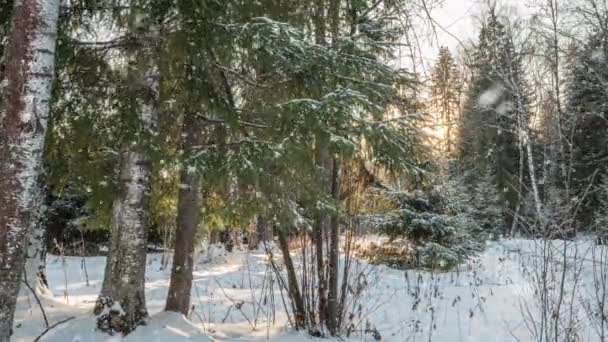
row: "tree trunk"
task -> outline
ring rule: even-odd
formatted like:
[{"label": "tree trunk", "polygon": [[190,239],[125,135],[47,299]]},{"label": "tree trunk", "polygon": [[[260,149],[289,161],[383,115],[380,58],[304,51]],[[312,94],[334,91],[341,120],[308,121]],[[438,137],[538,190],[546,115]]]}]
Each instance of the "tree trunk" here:
[{"label": "tree trunk", "polygon": [[320,327],[322,327],[326,324],[327,302],[327,283],[325,277],[323,238],[327,220],[324,214],[318,214],[315,220],[313,228],[313,236],[316,258],[316,267],[318,282],[318,318]]},{"label": "tree trunk", "polygon": [[272,237],[270,229],[268,220],[266,217],[262,216],[258,216],[256,226],[258,241],[261,242],[265,245],[270,241],[272,240]]},{"label": "tree trunk", "polygon": [[[330,230],[330,247],[328,253],[328,292],[327,301],[328,328],[333,336],[334,335],[338,334],[339,327],[337,323],[339,319],[338,304],[338,284],[339,262],[339,239],[340,235],[339,222],[339,216],[337,212],[331,215]],[[334,156],[332,164],[331,195],[337,203],[339,199],[339,162]]]},{"label": "tree trunk", "polygon": [[294,323],[297,330],[305,327],[305,321],[306,313],[303,298],[300,291],[294,265],[290,253],[289,246],[285,232],[280,229],[276,229],[276,233],[278,237],[279,246],[282,253],[288,280],[289,294],[294,313]]},{"label": "tree trunk", "polygon": [[[180,186],[178,198],[177,228],[176,232],[174,256],[170,283],[165,310],[179,312],[185,315],[189,313],[193,274],[193,259],[195,235],[199,224],[202,201],[200,173],[196,170],[191,170],[189,166],[184,166],[180,174]],[[182,149],[186,156],[190,156],[200,144],[203,135],[202,128],[194,114],[187,114],[184,119],[182,130]]]},{"label": "tree trunk", "polygon": [[28,283],[29,287],[35,290],[38,295],[52,295],[48,286],[46,271],[47,239],[46,218],[46,213],[48,209],[46,205],[47,189],[40,180],[38,189],[39,194],[36,196],[40,202],[35,204],[36,210],[32,217],[27,238],[27,245],[25,271],[24,280]]},{"label": "tree trunk", "polygon": [[261,236],[259,230],[260,226],[258,222],[259,218],[249,223],[247,231],[247,239],[248,249],[251,250],[256,250],[259,246]]},{"label": "tree trunk", "polygon": [[272,238],[269,228],[269,223],[266,217],[258,214],[256,221],[250,228],[248,234],[248,244],[249,250],[253,250],[258,249],[261,242],[263,249],[267,244]]},{"label": "tree trunk", "polygon": [[121,181],[124,187],[123,193],[113,204],[111,238],[109,251],[101,293],[97,301],[94,313],[99,316],[98,321],[98,328],[109,333],[118,332],[126,334],[133,330],[147,315],[145,300],[145,270],[148,216],[147,211],[151,171],[149,162],[143,153],[133,150],[123,153],[123,165]]},{"label": "tree trunk", "polygon": [[247,241],[246,239],[248,250],[252,251],[257,249],[259,245],[259,241],[256,226],[258,225],[252,222],[248,224],[247,233]]},{"label": "tree trunk", "polygon": [[126,147],[121,156],[121,173],[120,178],[121,192],[113,204],[110,248],[106,264],[105,273],[101,292],[93,312],[98,315],[97,324],[99,329],[111,334],[115,332],[127,334],[137,327],[147,315],[145,300],[145,272],[147,245],[148,207],[150,195],[152,167],[147,147],[147,137],[154,134],[157,125],[159,106],[159,76],[157,66],[145,52],[155,51],[150,46],[136,51],[128,51],[128,78],[131,93],[135,96],[138,123],[142,129]]},{"label": "tree trunk", "polygon": [[518,139],[521,139],[526,149],[527,159],[530,181],[532,188],[533,195],[536,212],[540,225],[540,229],[545,229],[545,216],[543,212],[536,176],[533,153],[529,133],[529,128],[527,124],[522,118],[523,114],[521,109],[524,108],[521,98],[520,92],[518,92],[518,107],[519,111],[517,115],[519,134]]},{"label": "tree trunk", "polygon": [[536,175],[532,148],[530,140],[528,133],[528,129],[526,126],[524,133],[525,133],[524,137],[527,156],[528,161],[529,175],[532,188],[535,206],[536,212],[541,225],[541,229],[545,229],[545,219],[542,207],[542,203],[540,197]]},{"label": "tree trunk", "polygon": [[220,242],[220,231],[217,229],[211,229],[209,232],[209,243],[210,245],[217,244]]},{"label": "tree trunk", "polygon": [[[339,224],[339,215],[336,207],[336,211],[331,215],[329,225],[329,236],[330,244],[328,250],[328,261],[327,284],[328,288],[327,292],[327,326],[331,334],[335,336],[339,334],[339,328],[338,324],[341,314],[339,310],[338,276],[339,274],[339,239],[340,235]],[[340,182],[340,165],[339,161],[335,156],[332,158],[328,157],[326,169],[328,173],[331,172],[330,179],[328,183],[331,195],[337,206],[340,200],[340,190],[339,186]],[[330,0],[329,13],[332,39],[335,43],[338,39],[340,22],[340,5],[338,0]],[[356,32],[357,12],[353,7],[353,20],[350,35],[352,40]]]},{"label": "tree trunk", "polygon": [[[14,5],[12,1],[0,1],[0,97],[3,93],[2,86],[2,80],[4,79],[5,61],[5,57],[7,57],[5,53],[5,49],[8,42],[8,37],[10,33],[10,29],[12,14],[13,9]],[[0,109],[0,114],[2,111]]]},{"label": "tree trunk", "polygon": [[220,241],[222,244],[225,250],[230,253],[233,251],[237,241],[236,242],[235,235],[235,229],[231,227],[224,227],[224,228],[220,233]]},{"label": "tree trunk", "polygon": [[519,225],[519,215],[521,208],[523,194],[524,178],[523,180],[524,172],[524,157],[523,144],[521,140],[522,139],[518,139],[519,151],[519,164],[518,187],[518,194],[517,203],[513,215],[513,219],[510,227],[507,233],[507,237],[512,238],[517,234]]},{"label": "tree trunk", "polygon": [[[326,212],[321,209],[316,215],[313,227],[313,240],[315,251],[317,276],[318,282],[318,323],[321,330],[328,324],[328,308],[327,304],[328,290],[328,286],[326,276],[326,266],[324,250],[324,242],[328,241],[325,237],[329,229],[330,220]],[[330,171],[330,157],[326,148],[327,141],[318,136],[318,140],[316,143],[316,163],[321,169],[323,173],[321,177],[321,188],[329,193],[331,189],[330,177],[327,175]]]},{"label": "tree trunk", "polygon": [[38,209],[34,206],[40,203],[36,184],[41,170],[44,141],[48,123],[52,81],[54,74],[54,60],[56,43],[59,0],[22,0],[14,2],[12,22],[12,29],[5,52],[5,70],[0,81],[3,99],[0,105],[0,184],[0,342],[9,341],[12,329],[15,307],[24,264],[26,234],[32,216]]}]

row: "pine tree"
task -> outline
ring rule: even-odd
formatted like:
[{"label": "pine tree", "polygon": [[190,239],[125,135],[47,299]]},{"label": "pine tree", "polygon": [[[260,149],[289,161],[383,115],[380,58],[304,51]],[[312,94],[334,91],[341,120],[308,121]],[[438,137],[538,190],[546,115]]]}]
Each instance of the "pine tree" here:
[{"label": "pine tree", "polygon": [[434,113],[437,117],[437,121],[444,134],[444,138],[445,151],[449,156],[453,151],[454,138],[453,133],[453,127],[460,118],[460,100],[462,89],[462,82],[459,70],[448,48],[442,47],[439,52],[439,56],[431,75],[431,107]]},{"label": "pine tree", "polygon": [[42,166],[42,157],[49,116],[52,82],[54,74],[54,65],[59,7],[59,1],[17,0],[12,12],[12,25],[3,57],[4,69],[0,75],[2,101],[0,107],[0,187],[0,341],[9,341],[12,330],[14,313],[25,259],[25,239],[31,224],[31,219],[35,217],[41,203],[38,182]]}]

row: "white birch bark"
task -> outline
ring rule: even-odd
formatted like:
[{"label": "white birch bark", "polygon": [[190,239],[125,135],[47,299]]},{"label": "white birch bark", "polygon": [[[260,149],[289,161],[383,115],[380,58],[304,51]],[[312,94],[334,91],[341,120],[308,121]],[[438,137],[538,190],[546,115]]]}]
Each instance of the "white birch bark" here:
[{"label": "white birch bark", "polygon": [[31,218],[36,213],[38,201],[37,181],[40,170],[45,136],[48,122],[56,43],[59,0],[17,0],[14,4],[12,27],[5,55],[6,71],[2,81],[3,97],[2,110],[0,114],[0,293],[0,342],[9,341],[11,333],[17,296],[24,265],[25,239]]},{"label": "white birch bark", "polygon": [[24,280],[28,283],[29,287],[35,291],[37,295],[53,296],[48,286],[46,272],[46,227],[44,223],[44,217],[47,209],[44,203],[45,193],[43,187],[37,187],[38,194],[36,195],[37,201],[34,205],[36,211],[32,213],[31,220],[28,231],[27,240],[25,271]]},{"label": "white birch bark", "polygon": [[529,175],[533,193],[536,213],[541,224],[541,229],[544,229],[544,214],[542,208],[542,203],[540,197],[536,175],[533,153],[529,135],[529,127],[522,122],[523,109],[524,107],[521,98],[520,92],[519,91],[517,96],[518,108],[517,118],[518,122],[519,136],[525,147],[527,156]]},{"label": "white birch bark", "polygon": [[[151,185],[151,164],[145,138],[136,135],[131,144],[123,151],[120,180],[121,194],[113,203],[111,239],[102,289],[94,311],[98,318],[98,328],[107,332],[118,332],[126,334],[133,330],[147,315],[145,300],[145,275],[148,221],[148,207]],[[143,95],[137,99],[138,117],[142,132],[154,134],[158,116],[159,75],[157,66],[146,62],[154,58],[146,55],[147,48],[143,51],[132,53],[128,56],[129,78],[133,92]]]},{"label": "white birch bark", "polygon": [[542,209],[542,203],[540,197],[536,178],[534,162],[533,154],[531,144],[527,133],[527,131],[525,135],[526,143],[526,149],[528,160],[528,164],[531,182],[535,204],[536,211],[538,216],[542,223],[544,223],[544,215]]}]

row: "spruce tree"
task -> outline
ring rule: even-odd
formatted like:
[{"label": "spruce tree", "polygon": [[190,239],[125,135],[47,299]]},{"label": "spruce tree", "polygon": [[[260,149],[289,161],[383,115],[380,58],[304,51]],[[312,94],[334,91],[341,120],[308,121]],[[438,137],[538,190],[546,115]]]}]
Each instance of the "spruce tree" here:
[{"label": "spruce tree", "polygon": [[568,173],[572,176],[565,179],[569,184],[573,196],[582,202],[576,217],[580,229],[587,229],[592,223],[593,214],[600,206],[600,197],[597,189],[607,173],[606,162],[608,158],[608,108],[606,104],[608,100],[605,90],[605,85],[608,78],[608,70],[605,66],[608,61],[608,38],[604,32],[596,32],[589,37],[584,46],[577,52],[576,61],[572,67],[568,89],[567,114],[570,119],[568,125],[572,131],[572,138],[563,143],[569,143],[570,149],[567,157],[573,162]]},{"label": "spruce tree", "polygon": [[518,201],[519,183],[518,171],[520,167],[523,142],[522,132],[528,132],[528,98],[526,85],[522,75],[521,56],[516,54],[511,35],[492,9],[482,26],[472,65],[472,80],[465,103],[459,135],[459,156],[461,168],[467,171],[468,183],[474,185],[481,179],[489,176],[498,194],[505,220],[501,225],[503,231],[510,225]]},{"label": "spruce tree", "polygon": [[[179,176],[179,186],[177,202],[175,247],[169,291],[165,309],[169,311],[176,311],[187,315],[190,308],[190,295],[192,288],[193,257],[195,237],[201,221],[201,209],[203,205],[203,194],[208,194],[217,188],[224,189],[234,181],[232,170],[222,174],[210,170],[222,167],[222,153],[226,152],[224,145],[231,139],[228,135],[230,127],[228,123],[238,119],[233,87],[221,66],[233,63],[231,56],[234,47],[225,29],[214,24],[216,20],[232,20],[226,7],[214,1],[206,1],[195,3],[188,1],[178,1],[176,8],[182,29],[173,35],[170,45],[174,47],[170,64],[172,72],[166,75],[168,82],[176,81],[182,95],[174,97],[176,101],[175,105],[181,112],[180,147],[178,160]],[[216,145],[209,151],[200,150],[202,145]],[[222,195],[227,197],[230,190]]]},{"label": "spruce tree", "polygon": [[[357,33],[362,22],[371,25],[369,17],[351,22],[343,15],[336,16],[343,23],[330,25],[331,43],[320,44],[313,32],[307,31],[302,18],[296,16],[285,22],[278,21],[284,14],[274,17],[255,17],[238,29],[237,43],[243,44],[244,62],[253,63],[244,91],[245,97],[240,115],[242,128],[251,134],[241,139],[237,155],[228,154],[229,165],[241,165],[233,170],[241,181],[259,188],[261,196],[257,203],[264,203],[263,215],[271,211],[276,231],[285,234],[306,227],[293,222],[309,222],[320,216],[332,217],[334,229],[339,223],[342,200],[339,189],[340,174],[333,161],[367,160],[372,164],[397,172],[417,171],[417,160],[411,151],[418,147],[420,137],[413,123],[416,117],[408,115],[394,118],[384,117],[391,107],[402,109],[410,101],[397,90],[401,87],[414,86],[411,75],[392,68],[382,59],[391,54],[391,47],[386,44],[387,40],[396,38],[397,34],[377,23],[383,30],[367,31],[363,29],[357,39],[350,39],[351,32]],[[343,297],[336,281],[330,285],[327,277],[327,297],[329,303],[330,293],[335,305],[332,310],[322,308],[307,317],[309,327],[325,317],[329,332],[338,334]],[[322,271],[327,270],[333,254],[337,255],[337,243],[330,244],[326,261],[322,262]],[[327,152],[330,163],[321,163],[317,154],[322,151]],[[365,14],[372,4],[361,3],[357,11]],[[338,262],[333,262],[333,275],[337,275]],[[300,298],[293,298],[294,307],[299,307]],[[329,23],[336,19],[335,15],[329,15]],[[283,250],[283,256],[287,257],[289,250]],[[280,87],[273,87],[274,82],[280,82]],[[337,238],[336,230],[332,229],[333,237]],[[289,284],[295,290],[299,284]],[[274,177],[263,177],[266,172]],[[337,6],[331,1],[327,6]]]}]

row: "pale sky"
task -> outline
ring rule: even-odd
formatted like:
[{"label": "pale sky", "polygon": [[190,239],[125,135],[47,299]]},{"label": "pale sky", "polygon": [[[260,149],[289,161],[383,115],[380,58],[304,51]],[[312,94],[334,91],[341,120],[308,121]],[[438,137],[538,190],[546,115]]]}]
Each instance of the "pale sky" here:
[{"label": "pale sky", "polygon": [[[430,29],[422,30],[422,35],[419,39],[420,45],[424,59],[424,67],[427,69],[431,67],[437,56],[439,46],[447,46],[456,55],[462,43],[466,43],[471,40],[475,41],[478,35],[479,23],[479,19],[486,8],[485,1],[481,0],[443,0],[440,4],[436,4],[430,10],[432,18],[437,24],[434,31]],[[499,12],[508,13],[509,17],[524,16],[529,12],[528,6],[525,5],[526,0],[501,0],[499,7]],[[440,2],[437,0],[426,0],[430,5],[433,1]]]},{"label": "pale sky", "polygon": [[[451,34],[462,40],[466,40],[472,38],[476,38],[479,25],[479,18],[487,8],[484,0],[444,0],[441,4],[431,10],[431,14],[434,20],[450,33],[446,33],[443,29],[437,28],[437,33],[441,43],[455,49],[458,44],[457,40],[449,35]],[[512,17],[520,16],[524,17],[530,13],[529,5],[526,4],[526,0],[503,0],[498,2],[498,13]]]}]

